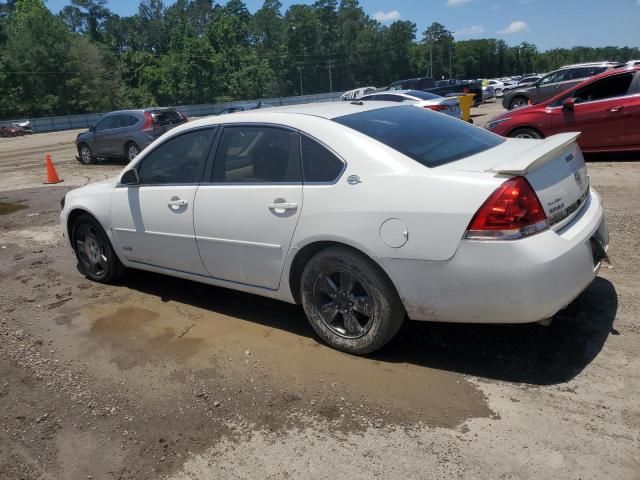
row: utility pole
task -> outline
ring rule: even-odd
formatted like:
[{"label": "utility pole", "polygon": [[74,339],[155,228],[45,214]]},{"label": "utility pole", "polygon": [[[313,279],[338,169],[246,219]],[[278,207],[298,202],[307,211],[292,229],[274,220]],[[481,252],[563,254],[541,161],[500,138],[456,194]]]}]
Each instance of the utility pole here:
[{"label": "utility pole", "polygon": [[328,63],[329,78],[330,90],[331,94],[333,92],[332,81],[332,76],[333,60],[329,60]]},{"label": "utility pole", "polygon": [[299,74],[300,90],[300,94],[301,96],[305,94],[303,92],[302,73],[302,67],[298,65],[299,66],[296,66],[297,69]]},{"label": "utility pole", "polygon": [[454,77],[452,69],[452,51],[453,37],[451,33],[449,38],[450,42],[449,43],[449,77],[450,79]]},{"label": "utility pole", "polygon": [[432,49],[432,39],[430,39],[429,44],[429,55],[430,73],[430,77],[433,78],[433,68]]}]

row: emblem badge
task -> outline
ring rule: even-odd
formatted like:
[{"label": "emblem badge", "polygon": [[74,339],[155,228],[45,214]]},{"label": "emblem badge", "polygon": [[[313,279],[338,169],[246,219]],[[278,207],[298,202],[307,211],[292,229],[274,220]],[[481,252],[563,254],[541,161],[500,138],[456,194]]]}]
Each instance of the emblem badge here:
[{"label": "emblem badge", "polygon": [[347,178],[347,182],[351,185],[355,185],[361,183],[362,183],[360,177],[357,175],[351,175]]}]

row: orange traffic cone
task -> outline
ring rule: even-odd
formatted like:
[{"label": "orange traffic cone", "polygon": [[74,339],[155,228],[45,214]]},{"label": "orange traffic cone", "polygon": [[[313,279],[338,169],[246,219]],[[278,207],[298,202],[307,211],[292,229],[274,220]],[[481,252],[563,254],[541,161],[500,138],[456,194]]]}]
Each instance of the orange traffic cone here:
[{"label": "orange traffic cone", "polygon": [[59,178],[52,161],[50,154],[47,154],[45,158],[47,179],[43,184],[56,184],[64,181]]}]

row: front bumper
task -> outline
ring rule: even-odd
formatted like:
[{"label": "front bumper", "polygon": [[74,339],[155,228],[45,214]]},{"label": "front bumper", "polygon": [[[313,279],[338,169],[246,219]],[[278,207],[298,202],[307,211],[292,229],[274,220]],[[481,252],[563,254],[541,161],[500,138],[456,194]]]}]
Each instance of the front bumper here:
[{"label": "front bumper", "polygon": [[605,251],[608,247],[608,232],[600,199],[593,191],[584,208],[572,222],[559,231],[548,230],[524,239],[511,241],[462,241],[455,255],[447,261],[429,261],[390,259],[378,259],[381,265],[392,279],[411,319],[469,323],[530,323],[549,318],[573,301],[595,278],[602,259],[594,256],[592,237],[597,236]]}]

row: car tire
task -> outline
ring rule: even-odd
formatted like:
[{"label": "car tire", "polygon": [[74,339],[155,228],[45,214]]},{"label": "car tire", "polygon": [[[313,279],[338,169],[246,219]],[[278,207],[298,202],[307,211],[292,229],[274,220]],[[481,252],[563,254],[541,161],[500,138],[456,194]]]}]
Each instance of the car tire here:
[{"label": "car tire", "polygon": [[509,133],[508,137],[513,138],[537,139],[543,139],[544,137],[540,132],[534,129],[530,128],[519,128]]},{"label": "car tire", "polygon": [[126,157],[130,163],[136,156],[140,153],[140,149],[138,145],[134,142],[128,142],[125,149],[125,153]]},{"label": "car tire", "polygon": [[394,337],[400,328],[405,318],[405,309],[392,283],[379,266],[362,254],[345,247],[332,247],[319,252],[308,262],[303,271],[301,279],[301,295],[303,308],[310,323],[317,334],[329,345],[344,352],[360,355],[370,353],[382,347]]},{"label": "car tire", "polygon": [[117,256],[106,233],[99,223],[91,216],[87,214],[82,214],[75,221],[72,227],[71,241],[77,258],[79,271],[91,280],[101,283],[110,283],[123,275],[126,270]]},{"label": "car tire", "polygon": [[89,165],[95,162],[96,157],[94,156],[92,151],[89,145],[85,143],[81,143],[78,147],[78,152],[79,154],[78,161],[84,165]]},{"label": "car tire", "polygon": [[527,105],[529,100],[526,97],[522,96],[517,96],[511,100],[509,104],[509,110],[512,110],[517,108],[521,108]]}]

